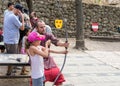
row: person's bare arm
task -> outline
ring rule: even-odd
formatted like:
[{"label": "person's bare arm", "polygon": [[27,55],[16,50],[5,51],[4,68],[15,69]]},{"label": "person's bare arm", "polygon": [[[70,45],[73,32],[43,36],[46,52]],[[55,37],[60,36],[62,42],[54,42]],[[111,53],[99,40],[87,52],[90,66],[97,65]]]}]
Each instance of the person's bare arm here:
[{"label": "person's bare arm", "polygon": [[20,30],[24,30],[24,16],[22,12],[20,10],[19,13],[21,17],[22,23],[22,27],[21,25]]},{"label": "person's bare arm", "polygon": [[48,49],[47,48],[43,48],[45,49],[43,50],[44,49],[40,50],[37,48],[33,46],[31,47],[30,48],[30,54],[33,55],[37,54],[43,57],[48,57]]},{"label": "person's bare arm", "polygon": [[69,43],[66,43],[59,41],[57,42],[57,46],[59,46],[68,47],[69,45]]},{"label": "person's bare arm", "polygon": [[50,53],[62,54],[67,54],[69,52],[66,50],[59,51],[53,50],[49,50]]},{"label": "person's bare arm", "polygon": [[31,48],[30,51],[31,49],[31,54],[36,55],[34,54],[38,54],[42,56],[43,57],[48,57],[49,53],[49,49],[48,48],[51,43],[51,42],[52,41],[48,40],[45,45],[46,46],[41,48],[43,49],[39,50],[37,47],[33,46],[29,47]]}]

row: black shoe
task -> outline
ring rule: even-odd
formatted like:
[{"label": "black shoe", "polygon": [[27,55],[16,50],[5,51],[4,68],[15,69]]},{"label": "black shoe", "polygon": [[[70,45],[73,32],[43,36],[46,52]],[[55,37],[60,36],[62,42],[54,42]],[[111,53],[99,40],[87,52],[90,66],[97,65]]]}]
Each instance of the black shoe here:
[{"label": "black shoe", "polygon": [[7,76],[10,76],[12,74],[10,73],[6,73]]}]

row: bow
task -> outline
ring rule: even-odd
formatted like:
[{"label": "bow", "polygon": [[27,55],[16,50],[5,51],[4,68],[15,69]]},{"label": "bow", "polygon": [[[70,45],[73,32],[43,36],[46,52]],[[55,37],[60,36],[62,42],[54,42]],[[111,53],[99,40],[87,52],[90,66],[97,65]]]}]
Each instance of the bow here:
[{"label": "bow", "polygon": [[[68,33],[67,34],[66,23],[67,23],[67,19],[64,18],[62,13],[63,13],[63,10],[61,9],[62,8],[59,0],[55,0],[56,2],[57,7],[59,10],[58,10],[59,15],[61,15],[63,20],[64,19],[63,22],[64,23],[64,27],[65,27],[65,35],[66,37],[65,38],[66,38],[65,43],[67,43],[68,42]],[[66,62],[67,54],[65,54],[65,57],[62,66],[59,73],[58,73],[57,77],[55,79],[52,86],[54,86],[55,83],[56,83],[57,79],[60,77],[61,73],[62,72]],[[58,29],[61,29],[62,28],[61,25],[58,25]],[[64,48],[67,50],[67,47]],[[59,21],[62,21],[62,20],[59,20]],[[54,25],[57,26],[57,25]],[[61,7],[61,8],[60,7]]]},{"label": "bow", "polygon": [[[55,83],[59,77],[60,77],[61,73],[62,72],[66,62],[67,54],[65,54],[65,57],[61,68],[60,71],[54,81],[52,86],[54,86]],[[69,42],[68,41],[68,35],[67,31],[66,26],[67,19],[64,19],[65,25],[65,37],[66,35],[65,39],[66,37],[65,43]],[[64,48],[67,50],[67,47]]]}]

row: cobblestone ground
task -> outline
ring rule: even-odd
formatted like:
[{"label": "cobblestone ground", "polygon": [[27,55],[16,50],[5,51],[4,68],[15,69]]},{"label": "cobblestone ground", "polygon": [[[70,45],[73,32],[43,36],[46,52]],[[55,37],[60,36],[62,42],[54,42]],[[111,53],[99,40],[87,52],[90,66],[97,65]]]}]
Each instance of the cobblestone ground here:
[{"label": "cobblestone ground", "polygon": [[29,79],[0,79],[0,86],[29,86]]},{"label": "cobblestone ground", "polygon": [[[108,51],[112,51],[113,50],[120,51],[120,42],[107,42],[97,41],[93,41],[89,39],[86,39],[85,41],[85,45],[87,49],[91,51],[99,50],[103,51],[101,50]],[[29,86],[29,79],[0,79],[0,86]],[[81,52],[82,51],[78,50],[72,48],[75,46],[75,39],[68,39],[68,40],[70,44],[70,46],[68,50],[69,50],[69,53],[76,53],[76,54]],[[6,71],[6,67],[0,67],[0,74],[3,73],[7,72]],[[58,50],[63,50],[64,48],[57,47],[57,48],[53,46],[50,48]],[[62,39],[60,40],[65,41],[65,39]]]},{"label": "cobblestone ground", "polygon": [[[8,79],[4,78],[6,79],[0,79],[0,86],[29,86],[29,83],[30,79],[29,78],[25,78],[17,79],[19,78],[15,79],[15,78]],[[1,66],[0,69],[0,75],[5,75],[7,70],[7,67],[5,66]],[[22,70],[17,70],[17,74],[20,74],[20,71]]]}]

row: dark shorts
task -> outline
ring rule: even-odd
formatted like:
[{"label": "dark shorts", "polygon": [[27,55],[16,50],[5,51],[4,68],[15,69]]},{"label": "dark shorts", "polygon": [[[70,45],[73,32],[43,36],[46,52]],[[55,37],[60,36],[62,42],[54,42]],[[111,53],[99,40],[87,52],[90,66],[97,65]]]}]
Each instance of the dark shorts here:
[{"label": "dark shorts", "polygon": [[[5,47],[7,55],[8,54],[18,54],[19,53],[18,48],[18,44],[6,44],[5,42]],[[13,66],[8,65],[7,75],[11,75],[13,67]]]},{"label": "dark shorts", "polygon": [[6,44],[5,42],[5,45],[6,53],[11,54],[18,54],[19,53],[18,44]]}]

